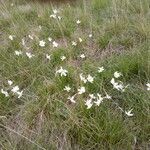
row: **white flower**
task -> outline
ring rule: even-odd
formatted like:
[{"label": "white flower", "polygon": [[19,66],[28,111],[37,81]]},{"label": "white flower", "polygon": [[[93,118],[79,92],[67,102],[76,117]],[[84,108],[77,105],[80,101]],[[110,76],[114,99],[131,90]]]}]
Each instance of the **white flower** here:
[{"label": "white flower", "polygon": [[55,72],[58,73],[62,76],[67,76],[68,71],[66,70],[61,67],[60,68],[60,69]]},{"label": "white flower", "polygon": [[112,98],[110,95],[106,94],[107,95],[103,98],[109,99],[113,99]]},{"label": "white flower", "polygon": [[26,52],[26,56],[30,59],[31,58],[35,56],[29,52]]},{"label": "white flower", "polygon": [[51,16],[50,14],[50,18],[52,18],[56,19],[57,18],[56,14],[52,14]]},{"label": "white flower", "polygon": [[26,40],[22,39],[22,45],[25,46],[25,41]]},{"label": "white flower", "polygon": [[85,104],[87,107],[87,109],[90,109],[91,108],[93,104],[92,99],[87,99],[85,103]]},{"label": "white flower", "polygon": [[9,96],[8,92],[3,90],[4,89],[1,89],[1,93],[5,95],[5,97],[8,97]]},{"label": "white flower", "polygon": [[19,90],[19,86],[14,86],[16,87],[13,87],[11,91],[14,93],[17,93]]},{"label": "white flower", "polygon": [[65,56],[61,56],[61,60],[63,61],[67,58]]},{"label": "white flower", "polygon": [[46,42],[42,40],[40,41],[39,42],[39,46],[44,47],[45,47]]},{"label": "white flower", "polygon": [[80,80],[84,82],[85,84],[87,81],[87,80],[83,75],[81,72],[80,76]]},{"label": "white flower", "polygon": [[12,40],[14,39],[14,35],[9,35],[9,39]]},{"label": "white flower", "polygon": [[115,81],[115,79],[113,77],[110,82],[111,82],[112,85],[116,84]]},{"label": "white flower", "polygon": [[52,40],[51,36],[50,38],[49,36],[48,41],[51,42]]},{"label": "white flower", "polygon": [[42,28],[42,26],[40,24],[39,27],[40,31]]},{"label": "white flower", "polygon": [[58,43],[54,41],[53,42],[53,47],[58,47]]},{"label": "white flower", "polygon": [[125,111],[125,114],[130,117],[131,116],[135,115],[132,113],[132,110],[134,109],[132,109],[128,111]]},{"label": "white flower", "polygon": [[95,99],[97,98],[93,95],[95,94],[89,94],[89,96],[91,99]]},{"label": "white flower", "polygon": [[81,43],[83,41],[82,38],[79,38],[79,42]]},{"label": "white flower", "polygon": [[146,86],[147,86],[147,90],[150,91],[150,83],[147,83]]},{"label": "white flower", "polygon": [[23,91],[20,92],[20,91],[15,92],[18,94],[18,98],[22,97]]},{"label": "white flower", "polygon": [[121,83],[117,84],[113,87],[116,88],[117,90],[124,91],[125,90],[124,85]]},{"label": "white flower", "polygon": [[46,54],[46,58],[49,60],[51,60],[51,55]]},{"label": "white flower", "polygon": [[120,82],[115,82],[115,79],[113,78],[112,77],[111,81],[110,81],[113,86],[113,88],[118,89],[116,90],[124,92],[125,90],[128,86],[129,85],[125,86],[124,86],[122,82],[118,81]]},{"label": "white flower", "polygon": [[86,89],[85,91],[85,87],[80,87],[78,90],[78,94],[82,94],[85,93]]},{"label": "white flower", "polygon": [[82,54],[81,53],[80,58],[84,59],[86,57],[84,56],[86,55]]},{"label": "white flower", "polygon": [[15,55],[18,55],[16,56],[22,55],[22,51],[15,51]]},{"label": "white flower", "polygon": [[32,40],[33,40],[33,37],[30,35],[27,36]]},{"label": "white flower", "polygon": [[10,80],[6,81],[8,82],[8,86],[9,84],[10,86],[14,83]]},{"label": "white flower", "polygon": [[94,101],[94,102],[98,107],[103,101],[103,97],[99,94],[97,94],[97,101]]},{"label": "white flower", "polygon": [[123,75],[119,72],[117,70],[114,74],[115,79],[116,78],[118,78]]},{"label": "white flower", "polygon": [[55,8],[53,11],[54,14],[57,14],[58,12]]},{"label": "white flower", "polygon": [[65,86],[64,90],[68,92],[70,92],[71,88],[69,86]]},{"label": "white flower", "polygon": [[79,20],[77,20],[76,23],[79,24],[82,22]]},{"label": "white flower", "polygon": [[76,103],[75,99],[74,101],[75,96],[70,97],[69,95],[68,100],[69,100],[73,103]]},{"label": "white flower", "polygon": [[88,82],[93,83],[94,79],[95,78],[90,75],[88,75],[87,80]]},{"label": "white flower", "polygon": [[92,34],[89,34],[89,38],[93,37],[92,36]]},{"label": "white flower", "polygon": [[63,18],[60,16],[58,16],[58,19],[61,20]]},{"label": "white flower", "polygon": [[101,67],[99,67],[98,70],[99,73],[103,72],[105,70],[103,66]]},{"label": "white flower", "polygon": [[75,46],[78,44],[74,41],[72,41],[72,45]]}]

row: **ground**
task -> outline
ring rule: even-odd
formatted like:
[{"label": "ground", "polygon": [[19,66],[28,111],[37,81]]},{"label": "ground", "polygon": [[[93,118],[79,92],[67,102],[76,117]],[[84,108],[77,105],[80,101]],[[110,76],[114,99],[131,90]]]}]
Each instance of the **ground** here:
[{"label": "ground", "polygon": [[1,31],[0,32],[0,96],[0,149],[7,150],[35,150],[39,149],[48,150],[125,150],[148,150],[150,146],[150,97],[149,93],[150,87],[150,31],[150,0],[92,0],[88,0],[60,3],[45,3],[37,1],[23,0],[2,0],[0,6],[1,15],[0,22]]}]

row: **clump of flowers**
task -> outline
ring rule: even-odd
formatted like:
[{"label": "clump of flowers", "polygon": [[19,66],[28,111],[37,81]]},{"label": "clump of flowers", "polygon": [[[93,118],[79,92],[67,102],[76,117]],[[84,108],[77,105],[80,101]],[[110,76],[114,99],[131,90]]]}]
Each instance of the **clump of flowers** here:
[{"label": "clump of flowers", "polygon": [[52,18],[56,19],[61,20],[62,17],[58,15],[59,11],[57,9],[53,9],[53,12],[50,16],[50,18]]},{"label": "clump of flowers", "polygon": [[[23,94],[23,90],[20,90],[19,86],[18,85],[14,86],[13,85],[13,81],[9,80],[7,81],[8,83],[9,88],[8,86],[7,89],[8,90],[4,90],[2,87],[1,92],[1,93],[5,95],[5,97],[9,97],[11,93],[17,95],[18,98],[21,98]],[[8,91],[9,91],[9,92],[8,93]]]},{"label": "clump of flowers", "polygon": [[35,55],[30,52],[26,52],[26,56],[30,59],[35,56]]},{"label": "clump of flowers", "polygon": [[92,83],[93,83],[94,79],[94,77],[92,77],[89,73],[86,78],[86,76],[84,76],[81,72],[80,76],[80,80],[84,82],[85,83],[89,82]]},{"label": "clump of flowers", "polygon": [[117,79],[118,78],[123,75],[119,72],[115,72],[114,75],[115,78],[114,79],[113,77],[111,80],[112,81],[110,81],[113,86],[113,88],[119,90],[117,91],[122,91],[123,93],[128,86],[127,84],[126,86],[122,83],[124,82],[118,81],[115,80],[116,77]]}]

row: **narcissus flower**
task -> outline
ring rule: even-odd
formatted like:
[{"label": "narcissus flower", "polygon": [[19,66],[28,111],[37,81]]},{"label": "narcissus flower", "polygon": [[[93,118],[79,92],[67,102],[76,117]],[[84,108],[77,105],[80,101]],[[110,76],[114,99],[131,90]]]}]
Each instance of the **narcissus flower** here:
[{"label": "narcissus flower", "polygon": [[60,69],[55,72],[58,73],[62,76],[67,76],[68,71],[66,70],[61,67],[60,68]]},{"label": "narcissus flower", "polygon": [[10,86],[14,83],[10,80],[6,81],[8,82],[8,86],[9,84]]},{"label": "narcissus flower", "polygon": [[87,106],[87,109],[90,109],[93,105],[92,99],[88,99],[85,101],[85,105]]},{"label": "narcissus flower", "polygon": [[21,41],[22,45],[25,46],[25,42],[24,37]]},{"label": "narcissus flower", "polygon": [[53,44],[52,42],[54,48],[57,47],[58,47],[58,43],[54,41],[53,40]]},{"label": "narcissus flower", "polygon": [[26,56],[30,59],[36,55],[31,54],[30,52],[26,52]]},{"label": "narcissus flower", "polygon": [[64,91],[70,92],[71,88],[69,86],[65,86]]},{"label": "narcissus flower", "polygon": [[71,98],[69,95],[68,100],[69,100],[73,103],[76,103],[75,99],[74,101],[75,97],[76,96],[71,96]]},{"label": "narcissus flower", "polygon": [[93,95],[95,94],[89,94],[89,96],[91,99],[95,99],[97,98]]},{"label": "narcissus flower", "polygon": [[63,61],[67,58],[65,56],[61,56],[61,60]]},{"label": "narcissus flower", "polygon": [[97,101],[94,101],[94,102],[98,107],[103,101],[103,97],[99,94],[97,94]]},{"label": "narcissus flower", "polygon": [[15,36],[13,35],[9,35],[9,39],[12,40],[13,40]]},{"label": "narcissus flower", "polygon": [[87,76],[87,81],[91,83],[93,83],[94,79],[95,78],[90,75]]},{"label": "narcissus flower", "polygon": [[84,59],[85,58],[85,54],[82,54],[81,53],[80,58]]},{"label": "narcissus flower", "polygon": [[112,98],[110,95],[106,94],[107,95],[103,98],[109,99],[113,99]]},{"label": "narcissus flower", "polygon": [[63,18],[60,16],[58,16],[58,19],[61,20]]},{"label": "narcissus flower", "polygon": [[103,66],[101,67],[99,67],[98,70],[99,73],[103,72],[105,70]]},{"label": "narcissus flower", "polygon": [[85,84],[87,81],[87,80],[83,75],[81,72],[80,76],[80,80],[84,82]]},{"label": "narcissus flower", "polygon": [[50,14],[50,18],[52,18],[56,19],[57,18],[56,14],[52,14],[51,16]]},{"label": "narcissus flower", "polygon": [[93,37],[92,36],[92,34],[89,34],[89,38]]},{"label": "narcissus flower", "polygon": [[2,89],[1,88],[1,93],[5,95],[5,97],[8,97],[9,96],[8,92]]},{"label": "narcissus flower", "polygon": [[16,56],[22,55],[22,51],[15,51],[15,55],[18,55]]},{"label": "narcissus flower", "polygon": [[125,87],[121,81],[117,82],[116,82],[114,78],[112,78],[111,81],[110,81],[113,86],[113,88],[119,90],[117,91],[121,91],[124,92],[125,90],[128,86],[129,85],[126,86]]},{"label": "narcissus flower", "polygon": [[23,91],[20,92],[20,91],[15,92],[18,94],[18,98],[21,98],[23,94]]},{"label": "narcissus flower", "polygon": [[51,60],[51,55],[46,54],[46,59]]},{"label": "narcissus flower", "polygon": [[78,90],[78,94],[82,94],[86,92],[85,87],[80,87]]},{"label": "narcissus flower", "polygon": [[42,27],[42,26],[40,25],[38,26],[41,31]]},{"label": "narcissus flower", "polygon": [[79,24],[82,22],[79,20],[77,20],[76,23]]},{"label": "narcissus flower", "polygon": [[61,20],[61,18],[59,15],[58,17],[58,10],[54,9],[53,12],[54,13],[50,15],[50,18],[58,19],[57,18],[60,20]]},{"label": "narcissus flower", "polygon": [[51,42],[52,40],[51,36],[50,38],[49,36],[48,41]]},{"label": "narcissus flower", "polygon": [[23,90],[21,91],[19,91],[19,86],[15,86],[11,89],[11,93],[12,91],[13,93],[18,95],[18,98],[21,98],[23,94]]},{"label": "narcissus flower", "polygon": [[118,78],[123,75],[119,72],[117,70],[114,74],[115,79],[116,78]]},{"label": "narcissus flower", "polygon": [[133,109],[132,109],[128,111],[125,111],[125,114],[130,117],[134,115],[132,112]]},{"label": "narcissus flower", "polygon": [[81,43],[83,41],[82,38],[79,38],[79,42]]},{"label": "narcissus flower", "polygon": [[11,91],[14,93],[17,93],[19,90],[19,86],[14,86]]},{"label": "narcissus flower", "polygon": [[33,40],[33,36],[29,35],[27,36],[32,40]]},{"label": "narcissus flower", "polygon": [[150,91],[150,83],[147,83],[146,86],[147,86],[147,90]]},{"label": "narcissus flower", "polygon": [[57,9],[53,9],[53,13],[56,14],[58,13],[58,10]]},{"label": "narcissus flower", "polygon": [[74,41],[72,41],[72,45],[75,46],[78,44]]},{"label": "narcissus flower", "polygon": [[40,41],[39,42],[39,46],[44,47],[45,47],[46,42],[42,40]]}]

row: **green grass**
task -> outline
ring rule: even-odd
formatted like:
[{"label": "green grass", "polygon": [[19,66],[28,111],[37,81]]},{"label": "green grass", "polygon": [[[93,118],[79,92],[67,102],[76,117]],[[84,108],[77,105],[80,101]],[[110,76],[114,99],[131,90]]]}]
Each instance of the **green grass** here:
[{"label": "green grass", "polygon": [[[1,34],[0,55],[0,89],[7,89],[8,85],[6,80],[11,80],[23,90],[23,95],[19,100],[15,95],[11,94],[7,98],[0,92],[0,149],[9,150],[35,150],[39,149],[54,150],[58,149],[67,150],[129,150],[134,149],[145,150],[149,150],[150,128],[150,100],[149,91],[146,90],[146,83],[150,82],[150,8],[150,0],[107,0],[77,1],[73,3],[55,3],[42,3],[23,0],[2,0],[0,7],[1,16],[0,21]],[[93,106],[89,109],[87,109],[84,102],[90,93],[101,93],[103,97],[106,92],[112,96],[112,100],[106,100],[99,106]],[[124,92],[120,92],[112,88],[110,81],[115,71],[120,71],[123,75],[120,79],[125,85],[129,84],[129,87]],[[76,105],[70,102],[66,99],[75,94],[80,86],[85,86],[87,93],[76,96]],[[94,76],[94,83],[83,84],[80,80],[79,75],[81,73]],[[60,10],[59,14],[62,18],[60,21],[49,17],[55,8]],[[61,66],[68,71],[67,77],[60,77],[56,72]],[[133,109],[134,116],[129,117],[119,109],[120,106],[124,110]],[[48,36],[60,44],[58,48],[53,48],[52,44],[48,40]],[[67,93],[63,88],[67,85],[72,87],[71,93]],[[31,51],[35,56],[30,59],[24,54]],[[39,41],[43,39],[46,43],[45,47],[39,47]],[[105,71],[100,74],[97,71],[100,66],[104,66]],[[15,50],[24,52],[22,56],[15,56]],[[25,38],[26,47],[22,46],[21,39]],[[9,35],[16,35],[13,41],[9,40]],[[45,55],[47,54],[51,55],[51,60],[46,60]],[[80,54],[86,54],[85,60],[80,58]],[[72,46],[71,41],[76,41],[78,46]],[[34,40],[28,39],[29,34],[33,36]],[[65,60],[61,61],[60,56],[66,56]],[[81,19],[81,24],[77,25],[76,21]],[[79,42],[78,37],[83,38],[83,42]],[[92,33],[92,38],[87,37]],[[39,26],[42,27],[40,31]]]}]

